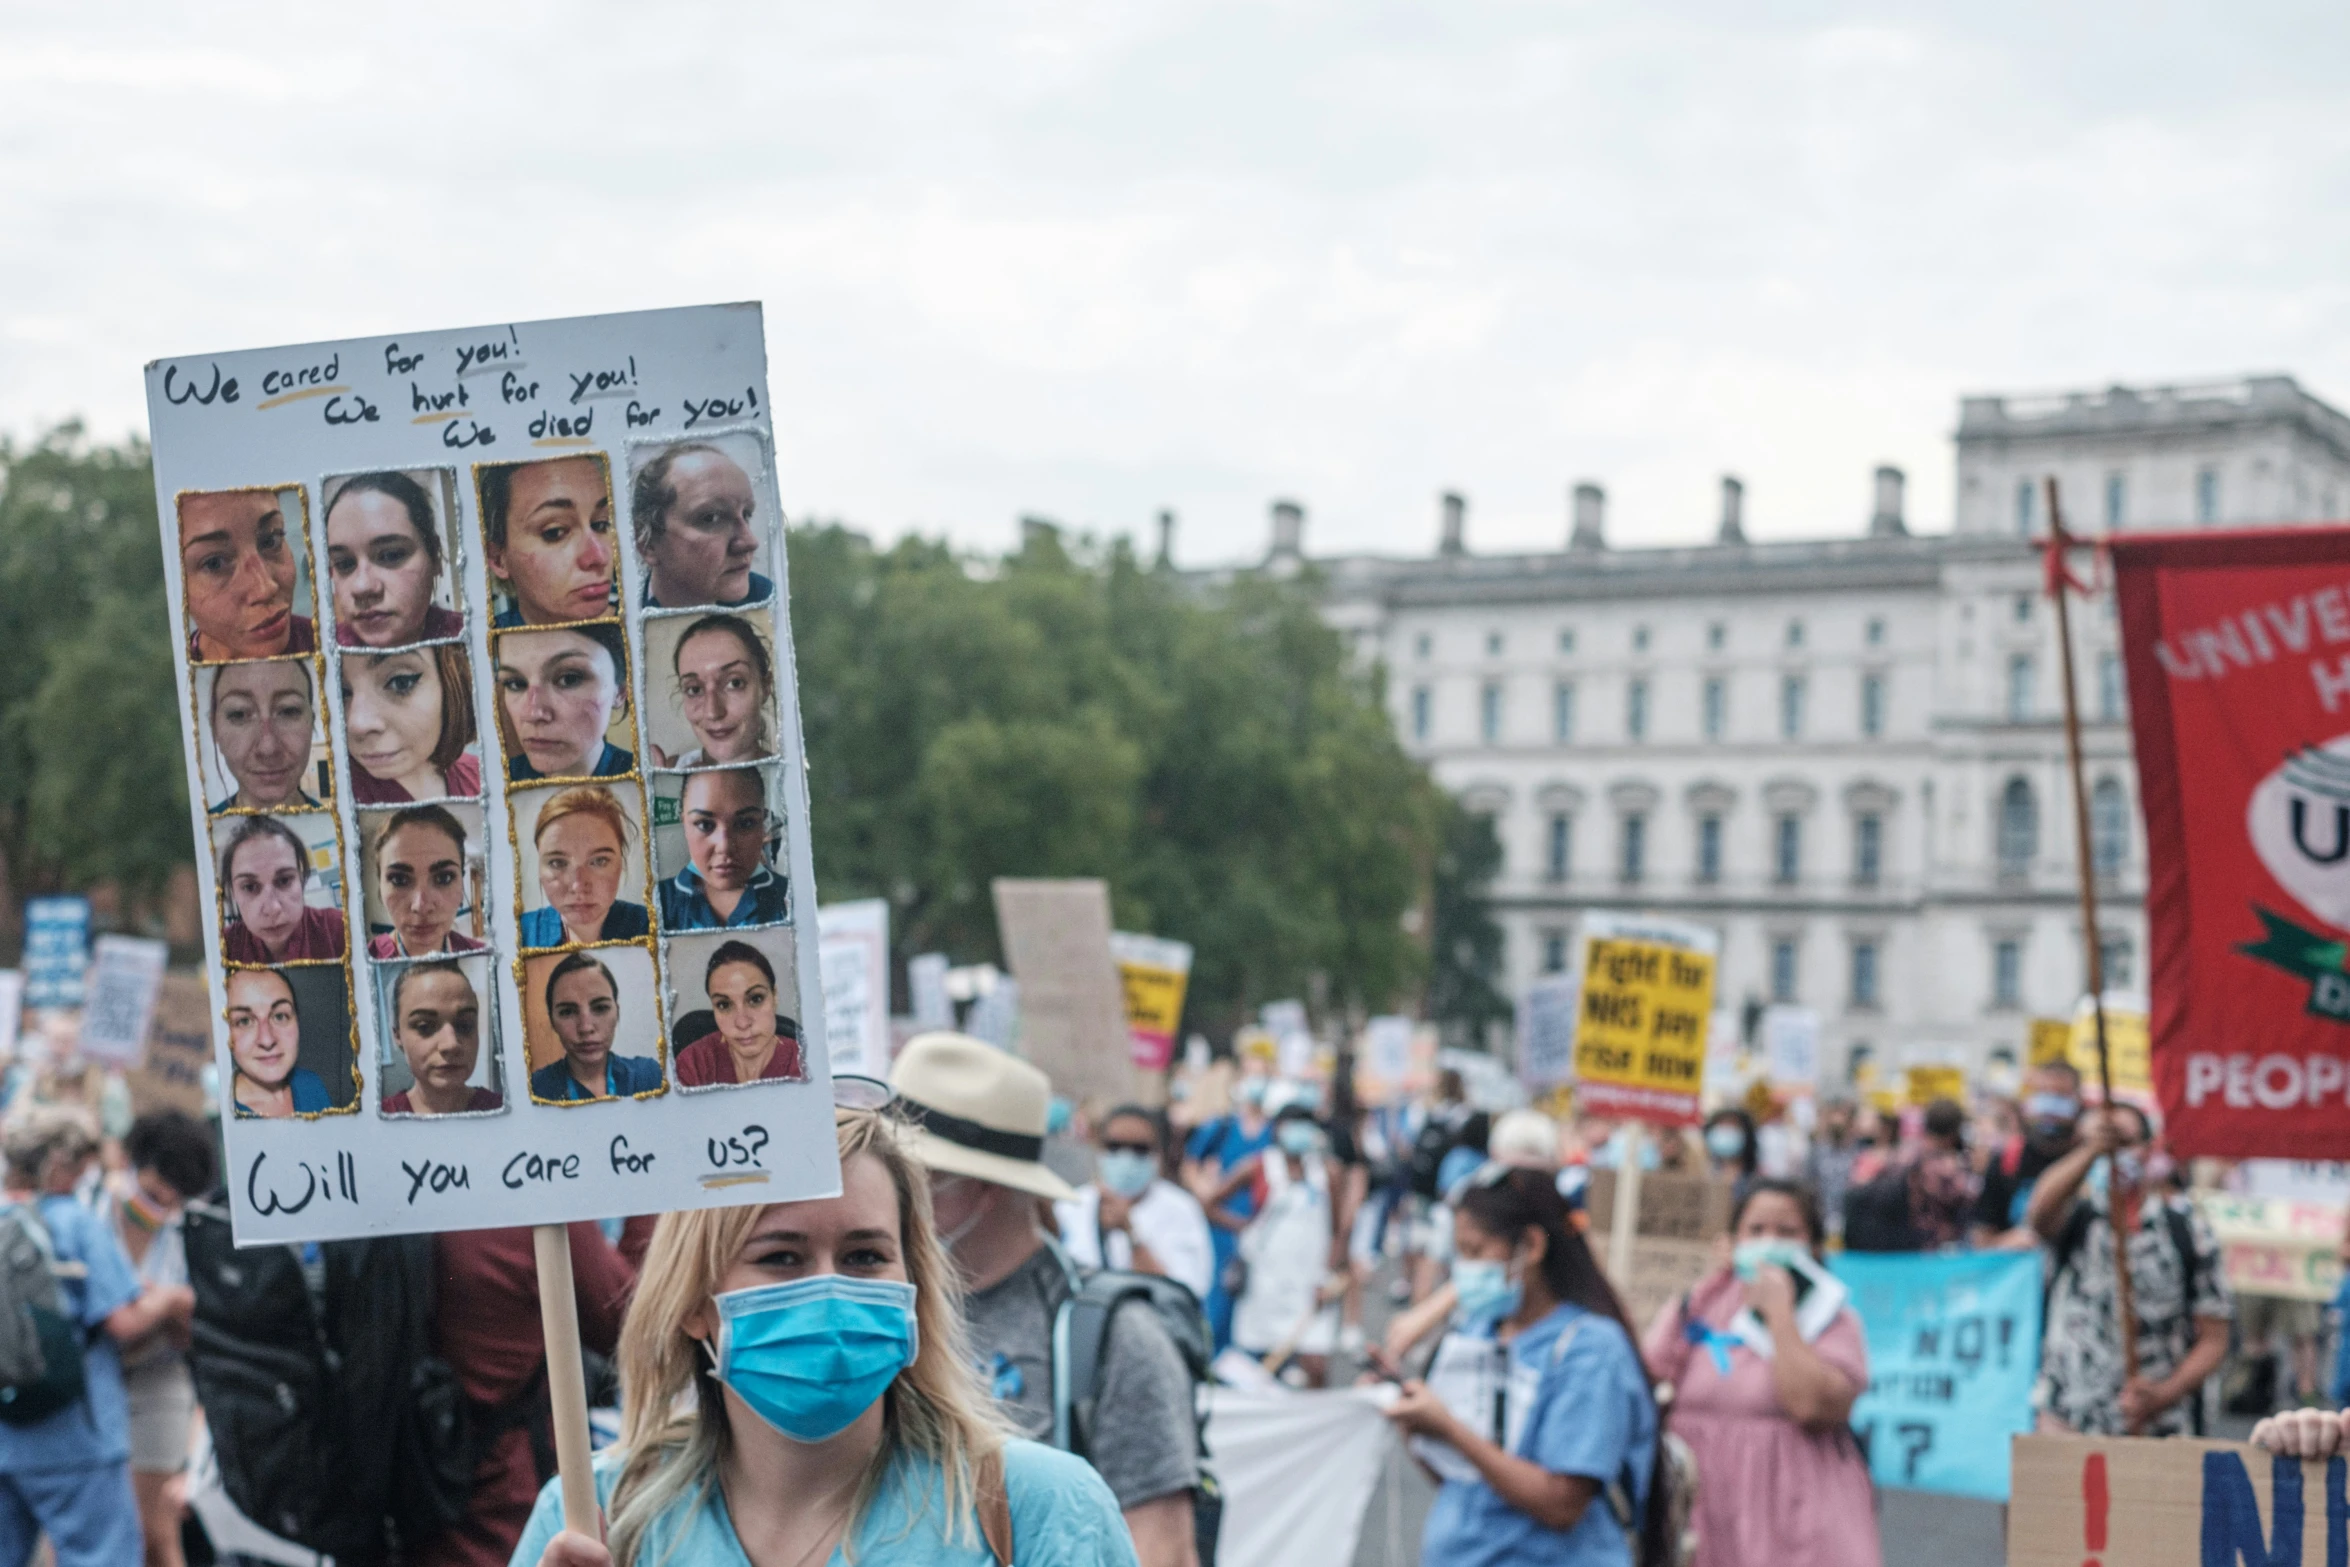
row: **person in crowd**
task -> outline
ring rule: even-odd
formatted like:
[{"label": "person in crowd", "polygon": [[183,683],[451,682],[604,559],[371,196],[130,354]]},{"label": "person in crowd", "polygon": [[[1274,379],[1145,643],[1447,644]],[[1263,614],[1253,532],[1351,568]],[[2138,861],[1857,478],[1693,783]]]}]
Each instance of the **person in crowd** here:
[{"label": "person in crowd", "polygon": [[1004,1435],[970,1360],[970,1342],[956,1312],[956,1263],[938,1237],[922,1172],[892,1121],[875,1111],[836,1111],[842,1190],[837,1198],[670,1213],[660,1218],[621,1332],[619,1366],[625,1396],[621,1440],[594,1463],[605,1540],[563,1531],[559,1481],[547,1484],[511,1558],[525,1567],[659,1567],[663,1563],[924,1562],[946,1567],[1128,1567],[1136,1556],[1104,1482],[1080,1459]]},{"label": "person in crowd", "polygon": [[486,942],[456,929],[456,919],[468,896],[464,827],[450,810],[440,805],[410,806],[393,813],[378,832],[374,850],[377,891],[394,928],[370,937],[369,956],[382,959],[485,950]]},{"label": "person in crowd", "polygon": [[499,637],[496,647],[496,677],[510,782],[567,777],[616,777],[634,771],[635,754],[606,738],[613,722],[627,707],[627,661],[624,634],[619,625],[606,623]]},{"label": "person in crowd", "polygon": [[[213,1135],[196,1118],[168,1109],[134,1119],[121,1141],[125,1167],[114,1177],[112,1211],[115,1232],[135,1270],[142,1291],[167,1291],[190,1284],[180,1218],[185,1203],[211,1194],[217,1174]],[[127,1410],[131,1479],[138,1504],[146,1567],[182,1567],[181,1525],[195,1405],[194,1383],[185,1357],[186,1341],[167,1323],[135,1340],[118,1344]]]},{"label": "person in crowd", "polygon": [[1910,1223],[1917,1235],[1919,1250],[1936,1250],[1966,1242],[1968,1221],[1977,1201],[1977,1184],[1965,1144],[1966,1114],[1961,1104],[1942,1098],[1927,1105],[1922,1118],[1922,1143],[1908,1163],[1910,1190]]},{"label": "person in crowd", "polygon": [[655,1058],[616,1055],[613,1048],[622,1017],[617,982],[609,968],[590,951],[573,951],[551,967],[544,989],[545,1010],[563,1051],[563,1056],[532,1073],[529,1089],[534,1100],[563,1103],[627,1096],[659,1090],[662,1083],[661,1065]]},{"label": "person in crowd", "polygon": [[329,503],[324,520],[338,646],[392,649],[422,641],[455,638],[463,633],[462,615],[432,601],[444,568],[443,545],[426,490],[405,472],[383,470],[344,480]]},{"label": "person in crowd", "polygon": [[1555,1175],[1561,1166],[1558,1125],[1547,1115],[1530,1107],[1507,1111],[1494,1121],[1488,1140],[1488,1155],[1492,1161],[1511,1167],[1544,1171]]},{"label": "person in crowd", "polygon": [[130,1470],[132,1432],[119,1351],[161,1333],[184,1345],[192,1318],[194,1294],[186,1284],[142,1284],[113,1229],[74,1195],[99,1151],[98,1137],[85,1111],[39,1104],[14,1113],[0,1139],[7,1221],[39,1228],[39,1241],[59,1265],[57,1287],[61,1312],[78,1331],[82,1379],[80,1394],[41,1418],[0,1422],[0,1563],[25,1564],[45,1535],[57,1567],[122,1567],[143,1560],[142,1515]]},{"label": "person in crowd", "polygon": [[188,657],[193,661],[243,660],[317,651],[313,620],[294,612],[298,542],[290,542],[278,491],[255,489],[182,495],[178,505],[180,559],[188,622]]},{"label": "person in crowd", "polygon": [[2026,1218],[2033,1187],[2044,1172],[2074,1149],[2081,1106],[2079,1072],[2067,1062],[2054,1061],[2034,1066],[2026,1076],[2021,1107],[2023,1122],[2020,1136],[2003,1143],[1988,1158],[1972,1224],[1977,1245],[2026,1250],[2038,1242]]},{"label": "person in crowd", "polygon": [[1099,1150],[1094,1180],[1078,1188],[1073,1198],[1055,1203],[1055,1219],[1063,1245],[1081,1269],[1108,1267],[1161,1275],[1183,1284],[1204,1302],[1214,1271],[1214,1249],[1207,1217],[1195,1196],[1164,1176],[1164,1140],[1158,1114],[1136,1105],[1119,1105],[1094,1123]]},{"label": "person in crowd", "polygon": [[223,766],[238,786],[228,797],[208,808],[214,816],[234,810],[271,810],[320,807],[303,787],[310,769],[315,725],[313,675],[307,658],[245,662],[222,667],[213,676],[208,721]]},{"label": "person in crowd", "polygon": [[1850,1187],[1852,1172],[1861,1150],[1857,1138],[1857,1106],[1851,1098],[1839,1095],[1828,1099],[1820,1109],[1817,1130],[1805,1157],[1803,1181],[1816,1195],[1820,1210],[1825,1216],[1830,1241],[1841,1240],[1845,1196]]},{"label": "person in crowd", "polygon": [[705,991],[710,1001],[716,1031],[677,1052],[677,1080],[684,1087],[744,1084],[766,1080],[800,1080],[805,1072],[796,1022],[779,1014],[779,992],[774,969],[766,955],[745,941],[727,940],[714,949],[705,969]]},{"label": "person in crowd", "polygon": [[1271,1127],[1263,1107],[1271,1079],[1256,1062],[1245,1063],[1233,1081],[1230,1110],[1196,1128],[1187,1142],[1180,1172],[1183,1184],[1202,1205],[1211,1227],[1216,1272],[1205,1302],[1214,1345],[1220,1351],[1229,1344],[1234,1295],[1227,1276],[1234,1273],[1239,1234],[1253,1214],[1253,1196],[1244,1188],[1231,1194],[1220,1206],[1216,1201],[1233,1169],[1255,1156],[1271,1142]]},{"label": "person in crowd", "polygon": [[334,1107],[324,1082],[315,1072],[298,1064],[301,1031],[298,1002],[290,979],[276,969],[235,969],[226,976],[224,1014],[229,1027],[233,1074],[232,1093],[238,1117],[278,1118],[319,1113]]},{"label": "person in crowd", "polygon": [[1754,1118],[1743,1107],[1724,1107],[1714,1111],[1705,1119],[1702,1136],[1705,1148],[1707,1172],[1715,1178],[1732,1180],[1734,1196],[1757,1178],[1759,1154]]},{"label": "person in crowd", "polygon": [[1693,1522],[1698,1541],[1693,1567],[1785,1562],[1830,1567],[1878,1567],[1881,1554],[1868,1466],[1848,1427],[1850,1409],[1869,1381],[1865,1336],[1857,1314],[1846,1304],[1815,1335],[1807,1336],[1796,1319],[1802,1291],[1811,1286],[1789,1260],[1799,1253],[1817,1260],[1825,1234],[1810,1190],[1787,1181],[1760,1179],[1750,1184],[1733,1212],[1732,1241],[1704,1281],[1660,1310],[1642,1347],[1650,1374],[1672,1387],[1673,1431],[1691,1447],[1700,1477]]},{"label": "person in crowd", "polygon": [[528,949],[638,938],[651,930],[647,906],[618,897],[635,827],[609,786],[576,785],[551,796],[540,809],[533,829],[538,881],[547,905],[523,911],[519,926],[521,944]]},{"label": "person in crowd", "polygon": [[658,884],[659,915],[666,931],[684,931],[744,927],[776,923],[788,917],[788,881],[766,861],[771,826],[763,779],[757,768],[744,767],[690,774],[679,799],[689,864]]},{"label": "person in crowd", "polygon": [[470,1084],[480,1061],[481,1000],[458,962],[440,960],[403,966],[393,980],[391,1013],[394,1041],[408,1064],[413,1085],[383,1099],[384,1115],[438,1115],[501,1110],[504,1098],[496,1088]]},{"label": "person in crowd", "polygon": [[1231,1342],[1242,1352],[1263,1359],[1286,1355],[1310,1387],[1326,1383],[1329,1356],[1337,1346],[1338,1314],[1333,1306],[1345,1281],[1344,1233],[1339,1227],[1327,1155],[1327,1141],[1309,1103],[1299,1100],[1281,1105],[1274,1116],[1272,1145],[1228,1175],[1217,1199],[1220,1207],[1244,1186],[1252,1193],[1252,1216],[1241,1235],[1239,1253],[1247,1272],[1235,1304]]},{"label": "person in crowd", "polygon": [[772,659],[765,644],[747,620],[732,614],[714,614],[697,619],[677,643],[673,664],[677,696],[686,719],[700,744],[671,757],[658,746],[652,747],[655,765],[683,769],[757,761],[775,753],[769,726],[773,695]]},{"label": "person in crowd", "polygon": [[[2216,1241],[2194,1205],[2170,1187],[2171,1161],[2154,1143],[2150,1121],[2138,1107],[2122,1103],[2086,1114],[2077,1146],[2039,1175],[2027,1208],[2027,1223],[2051,1251],[2041,1373],[2034,1397],[2044,1427],[2098,1435],[2174,1435],[2200,1431],[2202,1384],[2226,1356],[2233,1310]],[[2125,1383],[2120,1352],[2112,1211],[2136,1214],[2127,1242],[2139,1374]]]},{"label": "person in crowd", "polygon": [[772,598],[773,582],[752,569],[761,543],[756,527],[756,494],[750,477],[728,453],[709,443],[689,442],[667,448],[637,471],[632,490],[632,516],[639,553],[647,567],[644,603],[649,607],[739,606]]},{"label": "person in crowd", "polygon": [[2237,1299],[2239,1337],[2244,1384],[2226,1403],[2229,1414],[2266,1415],[2277,1406],[2281,1379],[2277,1374],[2280,1360],[2291,1376],[2289,1402],[2312,1407],[2321,1403],[2322,1391],[2319,1375],[2320,1349],[2325,1333],[2323,1306],[2319,1302],[2247,1293]]},{"label": "person in crowd", "polygon": [[469,665],[464,649],[455,643],[381,653],[347,652],[340,659],[346,742],[351,759],[353,798],[360,805],[395,804],[446,797],[478,797],[483,787]]},{"label": "person in crowd", "polygon": [[2346,1449],[2345,1427],[2350,1425],[2350,1412],[2306,1407],[2281,1412],[2259,1420],[2250,1434],[2249,1441],[2272,1452],[2305,1459],[2328,1459]]},{"label": "person in crowd", "polygon": [[224,954],[229,963],[274,964],[291,961],[339,959],[345,955],[348,930],[341,910],[309,906],[305,896],[310,874],[308,848],[286,822],[274,816],[243,817],[220,851],[219,883],[234,917],[224,932]]},{"label": "person in crowd", "polygon": [[[964,1287],[969,1359],[1003,1419],[1025,1437],[1048,1437],[1054,1423],[1052,1331],[1058,1309],[1075,1285],[1074,1267],[1038,1225],[1038,1200],[1069,1201],[1073,1190],[1040,1161],[1053,1096],[1043,1072],[967,1035],[931,1033],[909,1040],[890,1072],[900,1111],[913,1122],[908,1148],[929,1173],[931,1205]],[[1143,1567],[1190,1567],[1197,1560],[1193,1493],[1199,1479],[1191,1380],[1174,1345],[1146,1303],[1130,1302],[1112,1314],[1095,1391],[1096,1407],[1116,1413],[1091,1432],[1088,1457],[1117,1502]]]},{"label": "person in crowd", "polygon": [[[1420,1559],[1424,1567],[1535,1562],[1615,1567],[1664,1559],[1652,1549],[1663,1531],[1655,1473],[1660,1424],[1620,1302],[1587,1248],[1551,1178],[1539,1171],[1492,1164],[1473,1175],[1459,1197],[1453,1234],[1459,1327],[1442,1348],[1430,1381],[1407,1380],[1386,1415],[1404,1432],[1442,1445],[1439,1491],[1427,1517]],[[1493,1383],[1480,1364],[1490,1364],[1510,1393],[1500,1402],[1470,1391]]]},{"label": "person in crowd", "polygon": [[486,467],[478,470],[487,569],[512,603],[493,618],[496,627],[567,624],[610,616],[616,607],[617,562],[607,470],[601,457],[583,456]]}]

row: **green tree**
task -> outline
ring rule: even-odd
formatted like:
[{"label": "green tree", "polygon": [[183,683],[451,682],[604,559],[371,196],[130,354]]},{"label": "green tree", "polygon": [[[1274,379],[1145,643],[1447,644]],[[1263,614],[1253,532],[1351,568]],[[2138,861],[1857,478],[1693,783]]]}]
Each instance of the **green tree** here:
[{"label": "green tree", "polygon": [[1439,1024],[1448,1047],[1483,1049],[1488,1024],[1510,1018],[1514,1008],[1501,987],[1504,934],[1492,916],[1489,889],[1502,864],[1502,849],[1492,816],[1466,809],[1448,798],[1445,804],[1441,849],[1436,859],[1431,886],[1431,969],[1425,1001],[1429,1018]]}]

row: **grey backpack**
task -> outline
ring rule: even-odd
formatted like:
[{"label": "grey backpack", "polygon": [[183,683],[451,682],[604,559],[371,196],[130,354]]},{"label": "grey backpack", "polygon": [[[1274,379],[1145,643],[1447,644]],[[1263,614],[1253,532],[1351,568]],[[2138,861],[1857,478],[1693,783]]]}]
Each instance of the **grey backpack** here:
[{"label": "grey backpack", "polygon": [[22,1425],[38,1421],[81,1400],[85,1388],[83,1336],[61,1309],[58,1281],[60,1270],[45,1225],[30,1207],[15,1204],[0,1213],[0,1422]]}]

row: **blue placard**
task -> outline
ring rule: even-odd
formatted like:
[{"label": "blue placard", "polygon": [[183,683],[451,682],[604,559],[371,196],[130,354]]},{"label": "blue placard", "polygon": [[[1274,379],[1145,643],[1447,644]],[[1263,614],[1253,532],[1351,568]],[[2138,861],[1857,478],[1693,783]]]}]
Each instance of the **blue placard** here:
[{"label": "blue placard", "polygon": [[23,952],[24,992],[21,1003],[26,1009],[79,1007],[84,1000],[84,979],[88,962],[89,900],[78,896],[51,896],[27,900]]},{"label": "blue placard", "polygon": [[2036,1252],[1979,1252],[1948,1254],[1845,1254],[1835,1259],[1834,1270],[1850,1289],[1866,1335],[1871,1381],[1850,1417],[1879,1485],[2006,1501],[2010,1491],[2010,1437],[2032,1430],[2031,1392],[2039,1363],[2042,1287],[2041,1262]]}]

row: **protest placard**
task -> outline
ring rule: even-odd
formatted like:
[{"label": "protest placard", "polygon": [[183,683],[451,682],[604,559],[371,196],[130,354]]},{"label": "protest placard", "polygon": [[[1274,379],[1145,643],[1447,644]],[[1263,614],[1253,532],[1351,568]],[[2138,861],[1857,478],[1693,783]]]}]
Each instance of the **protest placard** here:
[{"label": "protest placard", "polygon": [[136,1067],[144,1055],[158,994],[168,959],[168,945],[161,941],[107,934],[95,941],[78,1041],[79,1052],[90,1060],[117,1067]]},{"label": "protest placard", "polygon": [[[1646,1171],[1639,1182],[1635,1233],[1643,1237],[1705,1241],[1728,1231],[1734,1188],[1730,1182],[1701,1175]],[[1613,1215],[1618,1171],[1596,1168],[1588,1173],[1584,1207],[1598,1230],[1605,1232]]]},{"label": "protest placard", "polygon": [[890,1009],[889,904],[883,899],[868,899],[820,907],[818,911],[819,950],[825,1003],[826,1035],[832,1048],[834,1070],[887,1078],[891,1058]]},{"label": "protest placard", "polygon": [[1683,1126],[1697,1121],[1711,1014],[1718,938],[1704,926],[1593,911],[1584,915],[1576,976],[1581,996],[1572,1058],[1578,1102],[1589,1113]]},{"label": "protest placard", "polygon": [[2026,1065],[2034,1067],[2069,1061],[2073,1028],[2071,1020],[2035,1017],[2029,1020],[2026,1048]]},{"label": "protest placard", "polygon": [[1964,1070],[1954,1066],[1930,1064],[1909,1066],[1905,1073],[1905,1095],[1907,1104],[1922,1107],[1940,1100],[1947,1100],[1964,1105],[1966,1097],[1966,1082]]},{"label": "protest placard", "polygon": [[955,1024],[954,1004],[948,992],[947,976],[951,967],[950,959],[943,953],[926,953],[911,958],[908,963],[910,1020],[916,1031],[951,1030]]},{"label": "protest placard", "polygon": [[1573,1078],[1579,992],[1577,982],[1572,977],[1558,976],[1535,981],[1522,992],[1517,1006],[1516,1027],[1519,1078],[1529,1089],[1543,1090]]},{"label": "protest placard", "polygon": [[135,1114],[166,1108],[201,1117],[206,1111],[205,1073],[213,1061],[212,1006],[203,970],[167,970],[160,985],[142,1063],[125,1074]]},{"label": "protest placard", "polygon": [[13,1055],[17,1046],[25,979],[21,970],[0,970],[0,1057]]},{"label": "protest placard", "polygon": [[1038,880],[998,878],[992,890],[1003,947],[1018,985],[1020,1053],[1049,1076],[1055,1092],[1078,1101],[1091,1099],[1105,1106],[1149,1093],[1148,1080],[1139,1078],[1130,1061],[1123,992],[1110,950],[1110,912],[1107,885],[1098,879]]},{"label": "protest placard", "polygon": [[838,1189],[805,785],[759,307],[732,305],[419,333],[158,361],[147,368],[154,465],[207,955],[229,1197],[240,1244],[526,1224],[812,1196]]},{"label": "protest placard", "polygon": [[2009,1495],[2009,1437],[2032,1430],[2031,1389],[2038,1370],[2041,1329],[2041,1263],[2034,1253],[1989,1251],[1949,1255],[1842,1253],[1833,1262],[1866,1333],[1870,1383],[1854,1406],[1850,1419],[1879,1485],[1998,1500]]},{"label": "protest placard", "polygon": [[2329,1567],[2350,1552],[2350,1509],[2344,1508],[2345,1459],[2300,1461],[2239,1444],[2195,1440],[2036,1435],[2015,1438],[2007,1560],[2012,1567]]},{"label": "protest placard", "polygon": [[1163,1073],[1173,1060],[1175,1039],[1180,1027],[1193,950],[1188,943],[1132,933],[1112,932],[1110,945],[1120,978],[1133,1065],[1144,1073]]},{"label": "protest placard", "polygon": [[64,895],[33,898],[26,902],[22,965],[23,983],[22,1006],[26,1009],[66,1008],[81,1005],[88,955],[89,899]]},{"label": "protest placard", "polygon": [[[2117,1097],[2151,1098],[2154,1094],[2149,1045],[2149,1018],[2141,997],[2108,991],[2105,998],[2106,1038],[2113,1088]],[[2069,1028],[2066,1057],[2080,1074],[2085,1092],[2093,1099],[2101,1094],[2093,1003],[2084,995]]]},{"label": "protest placard", "polygon": [[2195,1197],[2221,1248],[2223,1275],[2233,1292],[2331,1303],[2339,1291],[2343,1270],[2339,1253],[2344,1234],[2344,1213],[2339,1205],[2294,1199],[2242,1196],[2220,1191],[2201,1191]]},{"label": "protest placard", "polygon": [[1817,1085],[1819,1070],[1820,1017],[1813,1009],[1787,1005],[1772,1005],[1763,1010],[1761,1028],[1769,1081],[1775,1086],[1809,1091]]}]

